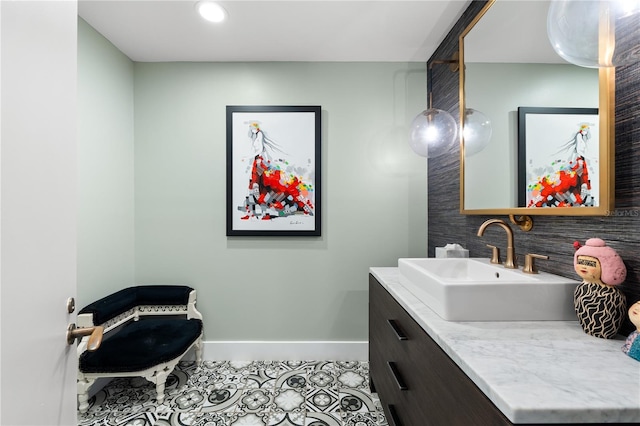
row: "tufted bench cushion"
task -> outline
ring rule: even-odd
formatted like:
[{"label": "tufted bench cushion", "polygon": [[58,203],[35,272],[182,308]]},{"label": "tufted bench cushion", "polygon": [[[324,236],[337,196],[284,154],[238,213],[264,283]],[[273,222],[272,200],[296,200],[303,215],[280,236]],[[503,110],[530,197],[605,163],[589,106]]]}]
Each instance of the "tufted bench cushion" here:
[{"label": "tufted bench cushion", "polygon": [[102,342],[99,350],[94,352],[83,352],[79,358],[79,369],[84,373],[109,373],[141,371],[171,360],[181,355],[201,335],[203,326],[201,319],[178,320],[167,318],[150,318],[126,323],[117,333]]}]

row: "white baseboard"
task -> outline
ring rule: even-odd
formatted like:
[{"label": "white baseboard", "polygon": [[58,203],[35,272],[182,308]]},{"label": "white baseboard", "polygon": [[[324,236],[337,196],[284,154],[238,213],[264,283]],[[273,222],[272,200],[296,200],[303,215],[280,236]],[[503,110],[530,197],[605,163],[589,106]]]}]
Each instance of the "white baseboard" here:
[{"label": "white baseboard", "polygon": [[203,341],[203,360],[222,360],[245,361],[255,360],[276,361],[325,360],[340,361],[368,361],[368,341],[363,341]]}]

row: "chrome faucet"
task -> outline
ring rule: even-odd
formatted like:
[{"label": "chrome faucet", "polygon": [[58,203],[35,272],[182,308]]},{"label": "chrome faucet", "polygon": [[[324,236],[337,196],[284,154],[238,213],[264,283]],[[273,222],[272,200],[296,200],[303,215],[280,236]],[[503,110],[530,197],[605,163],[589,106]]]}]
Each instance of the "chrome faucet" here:
[{"label": "chrome faucet", "polygon": [[507,235],[507,257],[505,263],[505,268],[517,269],[516,258],[514,244],[514,240],[513,231],[507,223],[500,219],[489,219],[482,224],[478,230],[477,235],[479,237],[483,236],[485,229],[489,226],[495,224],[501,227],[506,231]]}]

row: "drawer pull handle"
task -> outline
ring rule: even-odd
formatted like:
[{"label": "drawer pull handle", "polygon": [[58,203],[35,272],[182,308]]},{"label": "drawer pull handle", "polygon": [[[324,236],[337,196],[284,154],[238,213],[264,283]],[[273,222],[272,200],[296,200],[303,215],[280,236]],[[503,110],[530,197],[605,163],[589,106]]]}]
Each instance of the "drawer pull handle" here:
[{"label": "drawer pull handle", "polygon": [[398,324],[393,320],[389,319],[387,321],[390,326],[393,330],[398,340],[408,340],[408,338]]},{"label": "drawer pull handle", "polygon": [[408,389],[398,370],[395,362],[391,361],[387,362],[389,368],[394,378],[399,389],[400,390],[406,390]]},{"label": "drawer pull handle", "polygon": [[392,404],[388,404],[390,405],[387,405],[390,416],[391,423],[390,426],[402,426],[401,421],[400,423],[399,418],[396,410],[394,405]]}]

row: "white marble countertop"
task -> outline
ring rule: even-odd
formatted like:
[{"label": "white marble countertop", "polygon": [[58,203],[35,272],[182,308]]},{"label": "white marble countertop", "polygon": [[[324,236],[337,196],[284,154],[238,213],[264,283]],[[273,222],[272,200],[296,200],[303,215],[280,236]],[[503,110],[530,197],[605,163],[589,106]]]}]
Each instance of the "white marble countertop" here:
[{"label": "white marble countertop", "polygon": [[449,322],[442,319],[400,284],[398,267],[374,267],[369,270],[406,310],[511,422],[516,423],[625,423],[640,422],[640,363],[621,352],[623,340],[605,340],[585,334],[577,321]]}]

